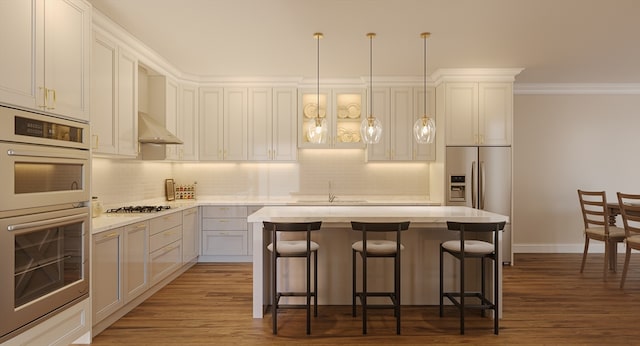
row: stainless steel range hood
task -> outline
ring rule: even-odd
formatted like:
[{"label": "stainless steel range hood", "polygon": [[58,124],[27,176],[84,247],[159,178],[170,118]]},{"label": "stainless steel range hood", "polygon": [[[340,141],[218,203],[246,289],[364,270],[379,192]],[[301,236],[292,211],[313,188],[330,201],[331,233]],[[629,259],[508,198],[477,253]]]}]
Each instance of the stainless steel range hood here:
[{"label": "stainless steel range hood", "polygon": [[164,125],[161,124],[148,114],[143,112],[138,112],[139,118],[138,127],[139,137],[138,139],[140,143],[163,144],[183,144],[183,141],[167,130]]}]

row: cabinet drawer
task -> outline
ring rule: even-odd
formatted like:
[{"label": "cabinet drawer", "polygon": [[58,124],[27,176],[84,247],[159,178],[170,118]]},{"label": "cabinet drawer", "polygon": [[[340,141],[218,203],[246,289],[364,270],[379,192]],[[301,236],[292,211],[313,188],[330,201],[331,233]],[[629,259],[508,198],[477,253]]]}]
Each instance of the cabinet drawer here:
[{"label": "cabinet drawer", "polygon": [[176,227],[172,228],[150,236],[150,252],[153,252],[169,244],[181,239],[182,233],[182,229],[181,225]]},{"label": "cabinet drawer", "polygon": [[203,231],[202,248],[202,255],[248,255],[247,249],[248,231]]},{"label": "cabinet drawer", "polygon": [[150,220],[150,234],[154,235],[153,234],[181,225],[182,221],[182,212],[176,212],[170,214],[155,218]]},{"label": "cabinet drawer", "polygon": [[247,224],[246,219],[220,219],[204,218],[202,222],[202,229],[208,231],[247,231]]},{"label": "cabinet drawer", "polygon": [[203,208],[203,217],[216,218],[247,218],[247,207],[233,206],[207,206]]},{"label": "cabinet drawer", "polygon": [[155,251],[150,254],[150,275],[152,284],[163,279],[180,266],[182,261],[181,248],[181,241],[177,241]]}]

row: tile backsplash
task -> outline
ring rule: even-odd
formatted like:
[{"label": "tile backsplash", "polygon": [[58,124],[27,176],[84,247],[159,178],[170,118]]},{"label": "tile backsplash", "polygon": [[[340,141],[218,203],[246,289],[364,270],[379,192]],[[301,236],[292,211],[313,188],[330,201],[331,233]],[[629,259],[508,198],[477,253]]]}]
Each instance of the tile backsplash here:
[{"label": "tile backsplash", "polygon": [[219,195],[230,196],[267,197],[283,197],[299,195],[326,195],[329,191],[330,181],[332,193],[339,195],[388,195],[429,196],[429,162],[390,163],[366,162],[363,150],[312,149],[299,151],[298,161],[293,163],[202,162],[198,163],[160,162],[98,158],[93,158],[92,194],[99,197],[106,205],[164,197],[164,178],[174,178],[177,184],[191,184],[197,181],[197,195],[202,196]]}]

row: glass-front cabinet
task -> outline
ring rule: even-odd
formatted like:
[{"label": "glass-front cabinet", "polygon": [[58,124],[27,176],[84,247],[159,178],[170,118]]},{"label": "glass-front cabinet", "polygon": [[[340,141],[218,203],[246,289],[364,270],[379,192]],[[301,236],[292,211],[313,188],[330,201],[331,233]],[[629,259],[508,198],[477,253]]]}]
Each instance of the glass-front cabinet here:
[{"label": "glass-front cabinet", "polygon": [[[320,89],[319,96],[316,89],[299,89],[299,123],[298,144],[300,148],[363,148],[364,144],[360,137],[359,129],[361,121],[366,115],[364,104],[366,98],[364,89],[357,88],[351,89],[344,89]],[[307,134],[309,126],[315,126],[315,121],[318,116],[327,120],[327,142],[322,144],[311,143]]]}]

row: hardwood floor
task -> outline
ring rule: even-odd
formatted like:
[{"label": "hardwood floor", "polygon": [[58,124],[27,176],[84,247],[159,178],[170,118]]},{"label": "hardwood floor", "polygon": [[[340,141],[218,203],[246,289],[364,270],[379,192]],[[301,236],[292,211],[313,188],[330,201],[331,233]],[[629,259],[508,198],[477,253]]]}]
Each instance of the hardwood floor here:
[{"label": "hardwood floor", "polygon": [[279,314],[279,331],[277,336],[272,335],[270,314],[263,319],[252,319],[252,285],[251,264],[198,264],[92,340],[94,345],[233,345],[307,344],[312,345],[360,344],[470,344],[493,345],[536,344],[640,344],[639,312],[640,306],[640,262],[634,253],[624,291],[619,288],[622,264],[618,265],[618,273],[612,273],[605,282],[602,278],[602,254],[589,254],[584,274],[579,273],[581,254],[517,254],[514,267],[504,267],[504,304],[499,336],[493,334],[492,321],[474,312],[467,313],[466,336],[458,335],[458,313],[452,308],[446,310],[444,319],[439,317],[437,307],[407,306],[402,308],[402,336],[395,335],[395,324],[391,311],[374,311],[370,312],[369,335],[361,336],[361,318],[351,316],[349,306],[320,306],[318,317],[312,320],[312,336],[306,336],[304,310],[287,310]]}]

